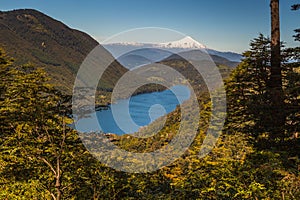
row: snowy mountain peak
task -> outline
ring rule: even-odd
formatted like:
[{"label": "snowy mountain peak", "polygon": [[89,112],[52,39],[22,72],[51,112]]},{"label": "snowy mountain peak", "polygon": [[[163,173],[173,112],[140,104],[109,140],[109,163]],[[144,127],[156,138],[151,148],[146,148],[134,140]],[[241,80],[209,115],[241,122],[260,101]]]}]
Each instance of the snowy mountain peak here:
[{"label": "snowy mountain peak", "polygon": [[162,43],[159,45],[165,48],[175,48],[192,49],[201,49],[206,48],[206,46],[198,42],[189,36],[187,36],[182,39],[177,41],[170,42],[164,43]]},{"label": "snowy mountain peak", "polygon": [[[215,55],[223,57],[231,61],[240,62],[242,58],[242,55],[236,53],[230,52],[223,52],[211,49],[193,39],[192,37],[186,36],[179,40],[175,41],[168,42],[162,43],[154,43],[132,42],[128,42],[108,43],[102,44],[116,59],[123,55],[131,52],[135,52],[135,54],[139,56],[142,55],[143,57],[150,58],[149,60],[155,61],[161,60],[167,57],[171,54],[177,54],[181,52],[187,52],[191,50],[199,50],[203,52],[206,52],[211,55]],[[145,56],[145,52],[147,52],[147,56]],[[136,53],[138,51],[143,53]],[[154,49],[159,49],[157,50],[152,50]],[[158,51],[158,50],[162,50],[163,51]]]},{"label": "snowy mountain peak", "polygon": [[204,45],[198,42],[189,36],[187,36],[179,40],[170,42],[160,43],[147,43],[131,42],[127,42],[111,43],[107,43],[102,45],[109,46],[114,45],[114,46],[118,45],[127,46],[145,47],[152,48],[174,49],[204,49],[208,48]]}]

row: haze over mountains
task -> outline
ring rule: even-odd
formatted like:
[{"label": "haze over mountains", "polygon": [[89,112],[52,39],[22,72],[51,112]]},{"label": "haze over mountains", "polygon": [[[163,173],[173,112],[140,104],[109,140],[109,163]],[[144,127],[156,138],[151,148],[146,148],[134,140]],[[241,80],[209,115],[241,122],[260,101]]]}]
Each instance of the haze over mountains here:
[{"label": "haze over mountains", "polygon": [[121,64],[129,69],[132,69],[137,67],[155,62],[159,62],[167,59],[183,57],[192,60],[201,60],[209,54],[212,60],[218,64],[226,65],[231,67],[235,67],[242,60],[242,55],[236,53],[230,52],[222,52],[207,48],[206,46],[198,42],[189,36],[187,36],[177,41],[161,43],[140,43],[134,42],[114,43],[102,44]]}]

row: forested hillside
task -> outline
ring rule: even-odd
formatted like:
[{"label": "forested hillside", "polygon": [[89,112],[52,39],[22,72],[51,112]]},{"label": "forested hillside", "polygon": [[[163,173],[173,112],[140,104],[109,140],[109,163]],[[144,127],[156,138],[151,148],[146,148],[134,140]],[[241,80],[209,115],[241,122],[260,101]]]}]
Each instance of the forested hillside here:
[{"label": "forested hillside", "polygon": [[[24,197],[34,199],[48,199],[59,194],[64,199],[111,199],[151,199],[155,198],[170,199],[283,199],[297,199],[299,195],[299,139],[297,135],[299,131],[299,88],[300,82],[299,63],[284,63],[284,90],[286,107],[285,111],[286,119],[282,137],[278,138],[272,136],[271,124],[263,123],[270,113],[266,99],[267,89],[265,84],[269,69],[267,65],[260,65],[268,62],[269,56],[269,40],[262,35],[252,41],[250,50],[244,53],[245,59],[232,73],[226,83],[226,87],[228,95],[228,115],[223,134],[216,147],[207,157],[200,159],[197,155],[205,133],[210,107],[209,99],[201,99],[201,128],[196,139],[188,152],[181,158],[173,164],[151,174],[129,174],[118,172],[104,166],[94,159],[85,149],[81,143],[75,131],[66,126],[70,119],[64,116],[64,107],[58,103],[62,98],[49,82],[46,73],[41,69],[28,66],[13,67],[12,62],[1,49],[1,137],[1,190],[0,195],[1,199],[20,199]],[[169,115],[167,126],[157,135],[148,139],[138,139],[125,136],[116,136],[115,143],[125,149],[137,152],[152,151],[159,148],[171,139],[178,126],[179,110]],[[288,49],[294,55],[296,50]]]},{"label": "forested hillside", "polygon": [[[77,30],[70,28],[64,24],[38,11],[31,9],[21,9],[12,11],[0,12],[0,32],[1,36],[0,41],[0,47],[5,48],[7,54],[16,59],[14,63],[17,64],[26,64],[29,62],[45,69],[50,77],[52,78],[52,83],[56,85],[57,88],[67,94],[71,94],[76,74],[82,62],[88,55],[99,43],[87,34]],[[114,62],[110,67],[100,84],[103,89],[112,89],[115,82],[127,70],[117,62]],[[107,52],[107,57],[111,57],[111,54]]]},{"label": "forested hillside", "polygon": [[[104,165],[94,158],[86,149],[79,138],[78,133],[67,125],[71,123],[69,104],[64,94],[49,82],[50,74],[38,65],[42,63],[24,65],[18,58],[13,59],[5,53],[5,49],[0,50],[0,184],[0,199],[53,199],[57,200],[66,199],[189,199],[225,199],[266,199],[293,200],[300,199],[300,161],[299,157],[300,145],[299,133],[300,127],[300,47],[290,48],[282,46],[280,53],[280,76],[282,83],[279,94],[281,102],[274,102],[274,86],[272,82],[273,45],[272,40],[260,33],[257,38],[251,39],[249,50],[243,53],[244,59],[232,72],[226,66],[219,66],[225,81],[227,97],[227,113],[225,125],[216,145],[208,155],[202,158],[198,155],[210,121],[212,104],[210,97],[203,85],[200,77],[195,76],[193,81],[201,110],[199,125],[196,138],[186,152],[172,164],[150,173],[128,173],[117,171]],[[119,136],[115,135],[108,136],[115,145],[132,152],[151,152],[161,148],[170,142],[175,135],[181,122],[181,112],[179,106],[175,111],[169,114],[165,126],[156,135],[148,138],[138,138],[128,135]],[[182,73],[194,73],[186,61],[164,61]],[[158,122],[153,122],[146,131],[151,131]],[[299,41],[299,30],[296,30],[295,40]],[[116,154],[113,159],[123,159]],[[300,6],[294,5],[293,9],[298,10]],[[281,120],[275,120],[276,115]]]}]

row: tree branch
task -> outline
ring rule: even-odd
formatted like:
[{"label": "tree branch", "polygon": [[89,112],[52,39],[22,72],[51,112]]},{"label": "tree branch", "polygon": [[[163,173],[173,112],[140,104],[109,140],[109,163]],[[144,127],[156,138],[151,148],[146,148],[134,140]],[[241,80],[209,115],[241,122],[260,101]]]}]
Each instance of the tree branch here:
[{"label": "tree branch", "polygon": [[50,193],[50,194],[54,200],[56,200],[56,198],[54,194],[52,193]]},{"label": "tree branch", "polygon": [[53,167],[45,158],[39,156],[37,157],[50,167],[51,171],[53,172],[56,177],[57,175],[57,174],[54,168]]}]

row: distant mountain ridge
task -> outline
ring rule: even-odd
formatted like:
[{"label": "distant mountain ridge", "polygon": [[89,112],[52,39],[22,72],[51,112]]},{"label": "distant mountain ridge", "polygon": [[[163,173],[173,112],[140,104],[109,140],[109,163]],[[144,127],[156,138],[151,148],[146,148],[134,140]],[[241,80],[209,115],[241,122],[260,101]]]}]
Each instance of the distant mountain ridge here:
[{"label": "distant mountain ridge", "polygon": [[175,41],[166,42],[162,43],[146,43],[132,42],[128,42],[110,43],[106,43],[102,45],[106,47],[115,46],[128,46],[144,48],[151,48],[168,49],[172,49],[172,51],[181,51],[185,49],[203,49],[207,48],[206,46],[198,42],[189,36],[187,36],[179,40]]},{"label": "distant mountain ridge", "polygon": [[[22,64],[30,62],[38,66],[44,67],[51,77],[56,85],[63,91],[70,93],[72,92],[75,75],[79,67],[89,52],[99,45],[99,43],[86,33],[70,28],[61,22],[54,19],[36,10],[30,9],[21,9],[12,11],[0,12],[0,47],[4,48],[8,55],[15,58],[17,63],[15,64]],[[103,88],[112,88],[115,81],[127,70],[117,62],[114,62],[107,72],[108,76],[104,77],[102,81]],[[108,52],[106,56],[112,56]]]},{"label": "distant mountain ridge", "polygon": [[104,47],[113,54],[113,56],[117,58],[123,55],[125,51],[126,52],[129,52],[134,51],[140,49],[158,49],[171,52],[169,56],[172,54],[177,53],[187,52],[193,50],[201,50],[208,53],[208,54],[223,57],[228,60],[231,61],[236,62],[240,62],[242,58],[242,55],[237,53],[231,52],[223,52],[211,49],[200,43],[189,36],[186,36],[179,40],[175,41],[168,42],[162,43],[146,43],[130,42],[108,43],[103,44]]},{"label": "distant mountain ridge", "polygon": [[234,52],[223,52],[211,49],[208,49],[207,47],[206,51],[211,55],[214,55],[223,57],[231,61],[236,62],[241,62],[241,61],[243,57],[242,55]]},{"label": "distant mountain ridge", "polygon": [[184,58],[195,61],[203,60],[203,58],[208,58],[213,61],[218,65],[225,65],[231,67],[236,67],[243,57],[239,54],[230,52],[222,52],[210,49],[188,36],[176,41],[163,43],[139,43],[135,42],[115,43],[102,44],[122,65],[131,70],[138,67],[152,63],[164,61],[166,59],[176,59],[176,60]]}]

